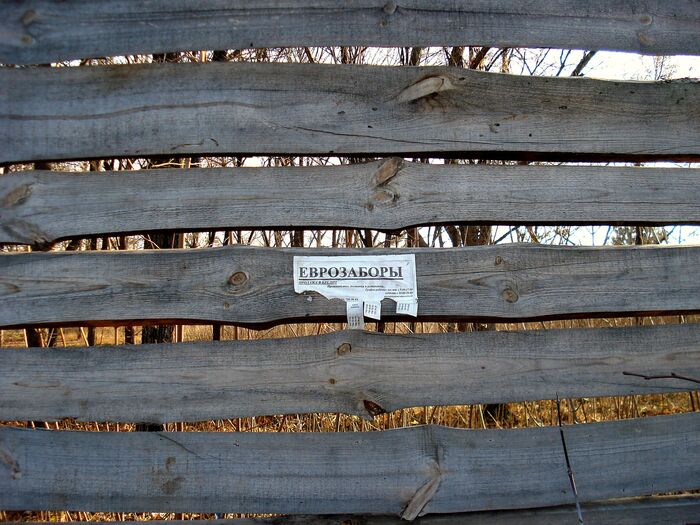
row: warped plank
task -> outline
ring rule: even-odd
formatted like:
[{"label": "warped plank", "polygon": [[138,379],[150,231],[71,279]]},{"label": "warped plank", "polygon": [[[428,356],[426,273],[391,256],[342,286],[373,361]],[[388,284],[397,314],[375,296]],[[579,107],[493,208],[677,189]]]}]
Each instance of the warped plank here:
[{"label": "warped plank", "polygon": [[302,412],[341,412],[372,417],[380,412],[415,406],[508,402],[563,397],[645,394],[689,390],[694,384],[676,379],[647,380],[622,374],[628,372],[646,375],[675,373],[700,378],[700,324],[650,327],[399,335],[352,331],[304,338],[85,348],[7,349],[0,351],[0,420],[53,420],[65,418],[92,421],[129,421],[147,422],[190,421]]},{"label": "warped plank", "polygon": [[0,8],[0,61],[8,63],[43,63],[89,57],[188,50],[302,46],[460,46],[474,44],[496,47],[545,47],[622,50],[653,54],[700,54],[697,36],[700,31],[700,10],[693,0],[616,2],[561,0],[553,3],[539,0],[524,4],[503,0],[493,1],[403,0],[399,3],[385,0],[346,0],[340,3],[329,0],[264,0],[231,3],[220,0],[181,0],[174,4],[167,0],[92,2],[88,0],[59,1],[53,0],[35,0],[31,2],[5,2]]},{"label": "warped plank", "polygon": [[[295,294],[293,286],[293,255],[346,255],[415,253],[417,271],[418,313],[423,320],[473,320],[484,321],[691,313],[700,311],[700,247],[633,247],[607,248],[555,247],[516,244],[511,245],[447,249],[279,249],[238,246],[199,250],[154,250],[127,252],[40,252],[0,255],[0,326],[94,324],[139,324],[145,320],[189,322],[210,321],[261,327],[283,322],[343,322],[346,318],[346,306],[343,300],[328,300],[314,293]],[[382,319],[415,319],[396,315],[394,301],[383,300]]]},{"label": "warped plank", "polygon": [[40,171],[21,172],[0,178],[0,201],[6,206],[0,217],[0,243],[42,244],[64,238],[113,233],[133,233],[159,230],[180,231],[208,231],[252,227],[347,227],[395,230],[417,225],[441,223],[560,224],[700,224],[700,170],[647,168],[460,165],[430,165],[391,158],[380,161],[334,167],[314,167],[164,170],[105,173],[64,173]]},{"label": "warped plank", "polygon": [[[584,522],[598,525],[657,525],[661,523],[682,525],[690,523],[700,515],[700,495],[686,496],[661,496],[645,498],[629,498],[618,500],[583,504]],[[577,520],[575,506],[559,506],[546,508],[520,510],[492,511],[424,516],[415,520],[415,525],[529,525],[569,525]],[[174,525],[405,525],[406,521],[391,516],[354,515],[300,516],[222,520],[207,520],[206,524],[196,521],[170,521]],[[101,525],[112,525],[114,522],[101,522]],[[133,525],[140,522],[128,522],[122,522]]]},{"label": "warped plank", "polygon": [[[501,508],[525,508],[572,503],[572,498],[558,427],[515,430],[462,430],[431,426],[366,433],[177,433],[44,431],[7,427],[0,429],[0,506],[7,510],[64,510],[157,512],[344,513],[364,512],[406,515],[409,508],[426,513],[460,512]],[[581,501],[700,488],[700,414],[692,413],[565,427],[566,442]]]},{"label": "warped plank", "polygon": [[134,156],[204,154],[384,155],[389,154],[515,158],[637,160],[653,159],[700,160],[700,82],[688,80],[665,82],[617,82],[578,78],[549,78],[494,74],[454,68],[424,68],[302,64],[220,63],[148,64],[126,66],[0,69],[0,162]]}]

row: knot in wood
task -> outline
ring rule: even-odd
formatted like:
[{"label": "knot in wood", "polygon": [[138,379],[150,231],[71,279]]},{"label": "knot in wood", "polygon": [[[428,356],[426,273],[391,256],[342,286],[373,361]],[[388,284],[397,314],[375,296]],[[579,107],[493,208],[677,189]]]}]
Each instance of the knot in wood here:
[{"label": "knot in wood", "polygon": [[637,31],[637,36],[640,43],[644,46],[651,46],[655,43],[655,39],[642,30]]},{"label": "knot in wood", "polygon": [[351,352],[351,348],[352,348],[350,343],[345,342],[340,345],[337,349],[337,354],[340,356],[345,355]]},{"label": "knot in wood", "polygon": [[386,413],[386,410],[378,404],[370,400],[363,400],[363,404],[366,410],[370,415],[374,417]]},{"label": "knot in wood", "polygon": [[404,159],[397,157],[392,157],[385,160],[379,165],[374,178],[377,186],[381,186],[387,183],[398,174],[404,165]]},{"label": "knot in wood", "polygon": [[406,87],[395,99],[399,102],[410,102],[446,91],[454,90],[457,86],[453,82],[451,78],[444,74],[434,75],[423,78]]},{"label": "knot in wood", "polygon": [[506,302],[513,303],[517,302],[519,298],[518,294],[512,288],[508,287],[503,290],[503,291],[501,295],[502,297]]},{"label": "knot in wood", "polygon": [[23,15],[19,21],[23,24],[21,25],[27,26],[31,24],[35,19],[37,16],[37,12],[33,9],[28,9]]},{"label": "knot in wood", "polygon": [[396,193],[388,189],[384,188],[380,188],[373,192],[371,196],[371,203],[382,205],[389,204],[393,203],[397,201],[399,197]]},{"label": "knot in wood", "polygon": [[390,0],[388,1],[387,1],[383,8],[383,12],[389,15],[390,15],[394,14],[397,8],[397,5],[395,1],[391,0]]},{"label": "knot in wood", "polygon": [[230,285],[236,286],[240,286],[244,284],[248,281],[248,275],[244,272],[241,271],[233,273],[229,278],[228,281]]}]

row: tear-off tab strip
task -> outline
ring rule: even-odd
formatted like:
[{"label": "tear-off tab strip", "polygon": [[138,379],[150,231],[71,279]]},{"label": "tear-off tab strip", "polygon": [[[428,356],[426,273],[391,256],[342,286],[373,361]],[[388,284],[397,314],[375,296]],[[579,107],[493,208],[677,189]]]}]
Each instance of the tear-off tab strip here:
[{"label": "tear-off tab strip", "polygon": [[346,311],[347,315],[348,329],[355,329],[364,330],[365,325],[364,322],[363,302],[359,300],[346,300]]},{"label": "tear-off tab strip", "polygon": [[366,301],[364,304],[364,316],[376,320],[381,320],[381,301]]},{"label": "tear-off tab strip", "polygon": [[397,302],[396,313],[399,314],[409,315],[417,318],[418,306],[417,301],[410,300],[412,301],[401,301]]}]

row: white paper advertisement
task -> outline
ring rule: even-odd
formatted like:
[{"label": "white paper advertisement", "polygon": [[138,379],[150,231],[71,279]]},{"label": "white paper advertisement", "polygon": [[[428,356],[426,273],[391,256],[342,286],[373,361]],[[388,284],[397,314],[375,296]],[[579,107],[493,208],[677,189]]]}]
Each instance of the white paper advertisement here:
[{"label": "white paper advertisement", "polygon": [[397,303],[397,314],[417,316],[418,300],[417,295],[415,254],[402,254],[396,255],[362,256],[294,256],[294,284],[295,292],[300,293],[310,291],[316,292],[329,299],[344,299],[347,305],[348,327],[352,329],[364,329],[364,317],[380,320],[381,314],[381,301],[385,298],[391,299]]}]

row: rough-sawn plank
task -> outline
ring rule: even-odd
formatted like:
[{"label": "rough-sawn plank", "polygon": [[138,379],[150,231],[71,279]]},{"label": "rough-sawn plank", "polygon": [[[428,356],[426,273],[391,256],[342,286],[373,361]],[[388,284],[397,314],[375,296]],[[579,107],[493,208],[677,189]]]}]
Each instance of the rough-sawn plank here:
[{"label": "rough-sawn plank", "polygon": [[64,238],[161,230],[178,231],[209,231],[251,227],[347,227],[395,230],[417,225],[442,223],[451,224],[679,224],[700,223],[700,170],[680,169],[597,167],[454,165],[431,165],[390,158],[370,163],[328,167],[151,170],[101,173],[20,172],[0,177],[0,243],[42,244]]},{"label": "rough-sawn plank", "polygon": [[622,372],[650,375],[674,373],[689,377],[700,377],[700,324],[648,327],[402,335],[385,335],[372,332],[350,331],[303,338],[84,348],[6,349],[0,352],[0,420],[53,420],[65,418],[93,421],[159,422],[203,420],[302,412],[342,412],[370,417],[380,412],[415,406],[509,402],[564,397],[585,397],[685,391],[696,386],[680,379],[645,380]]},{"label": "rough-sawn plank", "polygon": [[254,2],[228,2],[221,0],[156,0],[95,2],[90,0],[32,0],[0,3],[0,61],[7,63],[44,63],[73,59],[137,53],[264,47],[315,46],[447,46],[482,45],[494,47],[542,47],[622,50],[653,54],[699,54],[700,12],[694,0],[655,0],[619,2],[569,0],[516,2],[505,0],[346,0],[339,2],[332,0],[258,0]]},{"label": "rough-sawn plank", "polygon": [[[42,509],[100,511],[302,513],[379,513],[402,514],[425,494],[425,505],[417,508],[422,513],[475,511],[499,508],[525,508],[572,503],[572,496],[558,427],[514,430],[463,430],[427,426],[368,433],[234,433],[58,432],[5,427],[0,430],[0,507],[9,510]],[[581,501],[700,488],[700,414],[688,414],[569,426],[563,430]]]},{"label": "rough-sawn plank", "polygon": [[[611,248],[549,247],[533,244],[447,249],[275,249],[238,246],[199,250],[158,250],[134,252],[40,252],[0,255],[0,326],[90,323],[94,324],[137,323],[144,320],[191,322],[210,321],[261,327],[282,322],[346,321],[346,305],[341,299],[328,300],[313,292],[295,294],[293,286],[293,255],[344,255],[416,253],[418,313],[423,320],[518,320],[699,312],[700,308],[700,247],[633,247]],[[395,303],[387,299],[382,303],[382,318],[396,320]]]},{"label": "rough-sawn plank", "polygon": [[147,64],[126,66],[0,69],[0,163],[34,160],[79,159],[163,155],[227,155],[231,154],[358,155],[450,156],[574,160],[700,159],[700,83],[688,80],[665,82],[617,82],[578,78],[550,78],[495,74],[455,68],[425,68],[303,64],[215,63],[207,64]]}]

